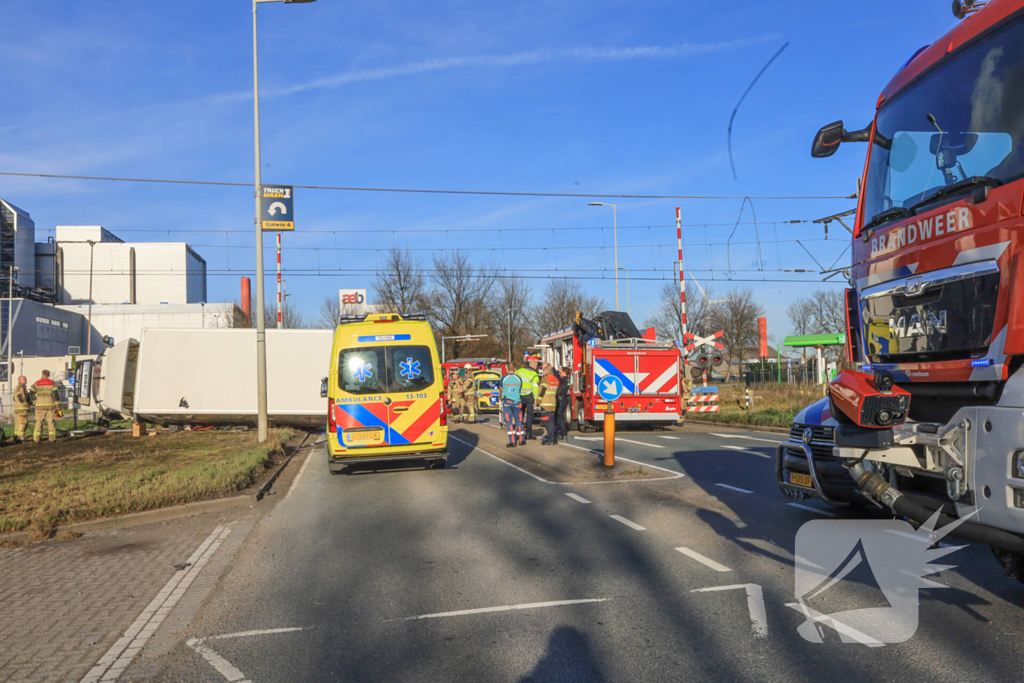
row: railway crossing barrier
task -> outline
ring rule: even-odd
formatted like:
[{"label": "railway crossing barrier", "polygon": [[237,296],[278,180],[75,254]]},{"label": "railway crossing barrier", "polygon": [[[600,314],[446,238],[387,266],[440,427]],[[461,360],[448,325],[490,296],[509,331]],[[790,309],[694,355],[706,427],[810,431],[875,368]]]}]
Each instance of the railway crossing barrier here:
[{"label": "railway crossing barrier", "polygon": [[689,398],[687,400],[687,405],[686,412],[693,412],[704,413],[711,412],[720,412],[720,407],[719,400],[720,396],[718,387],[695,387],[691,389]]}]

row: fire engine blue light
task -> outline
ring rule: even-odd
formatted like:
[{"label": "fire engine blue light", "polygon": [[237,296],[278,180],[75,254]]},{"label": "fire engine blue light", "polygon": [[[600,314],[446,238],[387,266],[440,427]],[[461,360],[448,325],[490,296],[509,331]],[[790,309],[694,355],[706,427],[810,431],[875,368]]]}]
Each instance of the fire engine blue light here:
[{"label": "fire engine blue light", "polygon": [[972,366],[977,367],[985,367],[993,365],[994,360],[985,358],[987,359],[980,359],[972,360]]}]

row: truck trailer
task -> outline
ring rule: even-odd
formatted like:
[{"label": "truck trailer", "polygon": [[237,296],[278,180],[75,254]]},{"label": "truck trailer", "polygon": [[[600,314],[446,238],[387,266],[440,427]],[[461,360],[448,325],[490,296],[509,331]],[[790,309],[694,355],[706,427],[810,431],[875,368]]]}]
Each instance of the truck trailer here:
[{"label": "truck trailer", "polygon": [[920,524],[939,512],[938,527],[959,523],[952,534],[989,545],[1011,576],[1024,577],[1024,217],[1024,0],[994,0],[988,3],[963,0],[953,4],[960,23],[935,42],[916,51],[881,92],[872,121],[861,130],[847,131],[841,120],[823,127],[812,142],[812,157],[826,157],[853,142],[868,143],[852,236],[852,262],[847,272],[847,356],[861,370],[843,372],[830,386],[830,395],[799,413],[788,441],[777,448],[776,473],[779,486],[788,496],[809,496],[840,504],[869,500]]},{"label": "truck trailer", "polygon": [[[108,348],[93,362],[83,363],[79,371],[80,405],[88,408],[94,404],[107,419],[118,418],[167,425],[257,425],[256,358],[256,329],[143,329],[140,340],[128,339]],[[325,421],[325,404],[319,393],[322,378],[327,375],[333,337],[333,330],[266,330],[268,414],[272,426],[322,427]]]}]

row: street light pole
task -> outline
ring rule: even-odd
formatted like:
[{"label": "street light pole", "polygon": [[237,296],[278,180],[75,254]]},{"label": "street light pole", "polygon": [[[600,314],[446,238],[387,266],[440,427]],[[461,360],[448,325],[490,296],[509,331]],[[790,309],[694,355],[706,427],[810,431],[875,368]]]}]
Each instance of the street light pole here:
[{"label": "street light pole", "polygon": [[615,282],[616,310],[620,309],[619,300],[618,271],[617,236],[617,207],[615,203],[591,202],[587,205],[596,206],[611,206],[613,209],[613,230],[614,250]]},{"label": "street light pole", "polygon": [[509,341],[508,343],[509,347],[508,362],[511,363],[513,362],[513,347],[512,324],[512,313],[517,311],[520,309],[514,309],[510,308],[508,311],[508,321],[509,319],[508,327]]},{"label": "street light pole", "polygon": [[[257,4],[264,2],[273,2],[282,0],[252,0],[253,50],[254,116],[255,158],[255,182],[254,186],[255,208],[256,266],[256,314],[257,318],[256,333],[257,375],[258,441],[263,444],[268,437],[267,386],[266,346],[264,292],[263,236],[261,216],[261,169],[258,70],[257,29]],[[310,2],[315,0],[283,0],[285,3]]]},{"label": "street light pole", "polygon": [[627,294],[627,313],[631,312],[630,306],[629,283],[629,271],[628,267],[618,267],[617,270],[626,270]]}]

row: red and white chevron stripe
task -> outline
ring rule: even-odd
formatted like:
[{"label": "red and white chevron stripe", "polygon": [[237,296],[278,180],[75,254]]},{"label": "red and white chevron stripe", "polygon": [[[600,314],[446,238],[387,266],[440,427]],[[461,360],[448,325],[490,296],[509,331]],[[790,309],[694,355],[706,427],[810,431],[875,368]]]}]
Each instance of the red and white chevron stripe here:
[{"label": "red and white chevron stripe", "polygon": [[703,394],[694,396],[688,399],[688,403],[703,403],[716,402],[720,399],[718,394]]},{"label": "red and white chevron stripe", "polygon": [[705,413],[712,412],[720,412],[720,406],[716,404],[714,405],[692,406],[687,406],[687,412]]}]

